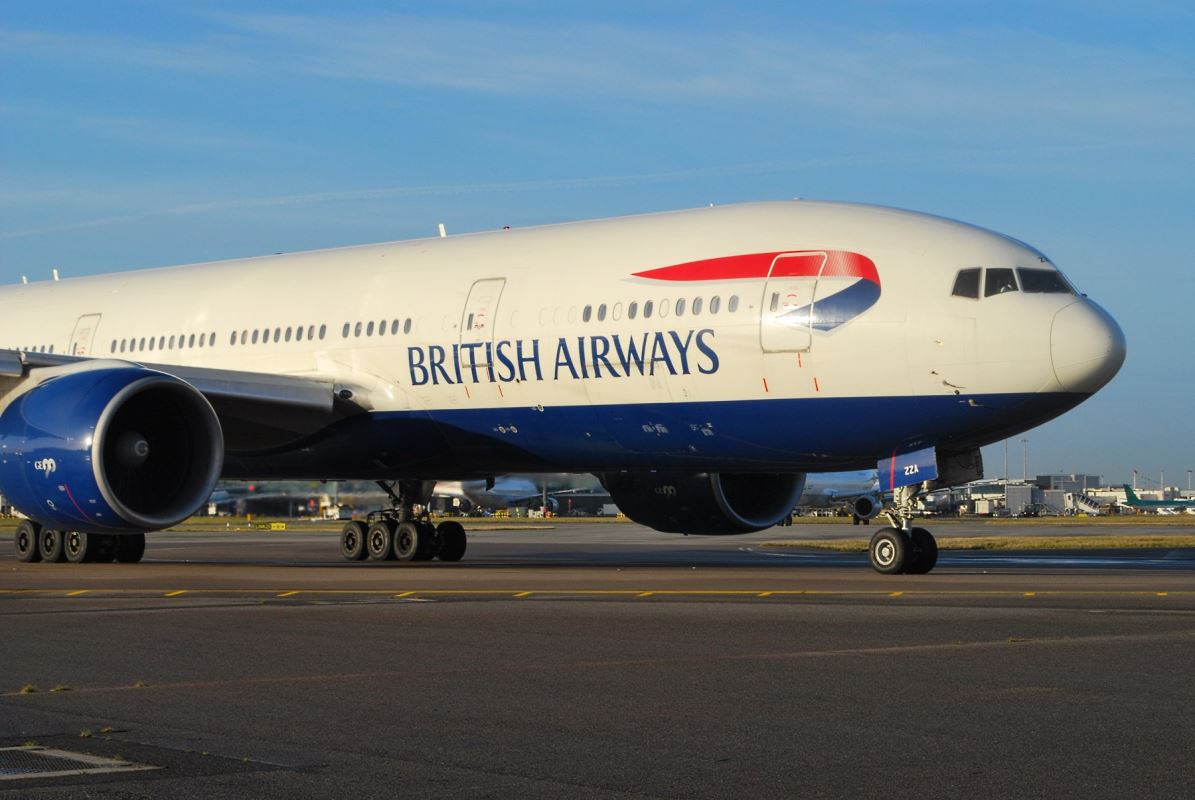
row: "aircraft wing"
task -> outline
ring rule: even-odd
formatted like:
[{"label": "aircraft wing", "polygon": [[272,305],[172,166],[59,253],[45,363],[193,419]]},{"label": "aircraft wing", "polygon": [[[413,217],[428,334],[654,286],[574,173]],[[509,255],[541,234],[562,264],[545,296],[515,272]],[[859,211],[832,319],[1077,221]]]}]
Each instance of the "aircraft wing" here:
[{"label": "aircraft wing", "polygon": [[353,393],[330,378],[318,376],[299,376],[249,372],[63,355],[0,350],[0,394],[7,394],[31,377],[35,371],[91,362],[94,367],[104,364],[145,367],[177,377],[201,392],[214,408],[223,430],[225,447],[232,453],[265,449],[301,439],[340,419],[366,410],[352,401]]}]

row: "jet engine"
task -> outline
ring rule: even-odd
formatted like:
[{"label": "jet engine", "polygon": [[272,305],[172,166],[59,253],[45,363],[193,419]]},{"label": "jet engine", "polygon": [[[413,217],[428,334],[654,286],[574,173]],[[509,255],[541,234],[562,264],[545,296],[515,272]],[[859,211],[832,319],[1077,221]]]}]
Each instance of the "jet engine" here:
[{"label": "jet engine", "polygon": [[657,472],[610,472],[601,476],[602,482],[621,511],[634,521],[663,532],[718,535],[747,533],[771,527],[792,511],[804,490],[805,474],[683,473]]},{"label": "jet engine", "polygon": [[876,495],[869,494],[865,494],[854,499],[850,505],[851,510],[855,517],[865,520],[869,520],[875,518],[881,512],[883,504],[881,498]]},{"label": "jet engine", "polygon": [[153,530],[169,527],[188,517],[207,500],[221,471],[224,452],[222,430],[212,406],[198,390],[176,377],[145,368],[121,364],[105,366],[90,361],[87,366],[50,377],[13,400],[0,415],[0,485],[13,504],[31,518],[51,529],[104,533],[122,530]]}]

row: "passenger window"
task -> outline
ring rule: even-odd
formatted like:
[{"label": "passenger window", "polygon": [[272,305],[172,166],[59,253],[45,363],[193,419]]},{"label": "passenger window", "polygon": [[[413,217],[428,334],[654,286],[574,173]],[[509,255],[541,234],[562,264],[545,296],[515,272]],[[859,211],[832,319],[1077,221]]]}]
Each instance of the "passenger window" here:
[{"label": "passenger window", "polygon": [[985,278],[985,293],[986,297],[1008,292],[1014,292],[1018,290],[1013,270],[1008,268],[987,268]]},{"label": "passenger window", "polygon": [[122,339],[121,341],[120,339],[120,352],[123,353],[126,351],[126,340]]},{"label": "passenger window", "polygon": [[390,334],[395,335],[398,333],[400,325],[400,321],[396,319],[391,322],[390,327]]},{"label": "passenger window", "polygon": [[158,348],[160,351],[165,349],[166,338],[164,335],[159,337]]},{"label": "passenger window", "polygon": [[695,316],[700,315],[702,310],[703,304],[702,298],[698,297],[693,299],[692,304],[692,314]]},{"label": "passenger window", "polygon": [[206,334],[202,333],[199,336],[198,344],[200,348],[204,348],[206,341]]},{"label": "passenger window", "polygon": [[465,325],[465,330],[473,330],[474,315],[473,313],[469,313],[467,317]]},{"label": "passenger window", "polygon": [[292,329],[293,328],[289,327],[285,329],[284,336],[284,341],[290,342],[292,337]]},{"label": "passenger window", "polygon": [[720,296],[715,296],[710,300],[709,310],[710,314],[718,314],[720,307]]},{"label": "passenger window", "polygon": [[359,321],[354,324],[354,337],[361,337],[363,327],[362,322]]},{"label": "passenger window", "polygon": [[281,328],[274,328],[273,337],[273,342],[276,343],[280,341],[281,335]]},{"label": "passenger window", "polygon": [[348,338],[350,331],[350,323],[346,322],[343,327],[342,332],[342,338]]},{"label": "passenger window", "polygon": [[[302,341],[304,336],[304,328],[301,326],[296,326],[295,331],[295,341]],[[288,330],[288,338],[289,336],[289,328]]]},{"label": "passenger window", "polygon": [[[152,351],[155,349],[155,339],[151,337],[149,340],[149,350]],[[35,351],[36,353],[36,348]]]},{"label": "passenger window", "polygon": [[321,324],[319,331],[319,337],[322,341],[325,337],[326,331],[326,324]]},{"label": "passenger window", "polygon": [[685,311],[686,303],[685,298],[679,298],[676,303],[676,316],[683,316]]},{"label": "passenger window", "polygon": [[622,316],[623,307],[621,302],[613,304],[611,311],[611,316],[614,321],[620,320]]},{"label": "passenger window", "polygon": [[599,305],[597,313],[597,320],[600,322],[605,320],[607,311],[607,307],[604,303]]},{"label": "passenger window", "polygon": [[386,331],[387,324],[386,320],[383,320],[378,323],[378,335],[385,335]]},{"label": "passenger window", "polygon": [[403,330],[404,334],[409,334],[412,326],[412,322],[411,318],[406,318],[404,322]]},{"label": "passenger window", "polygon": [[969,268],[960,270],[957,275],[952,294],[954,296],[976,299],[979,299],[980,278],[981,268]]},{"label": "passenger window", "polygon": [[728,312],[733,313],[737,311],[739,303],[739,299],[736,295],[732,295],[728,302]]},{"label": "passenger window", "polygon": [[629,305],[627,315],[629,320],[633,320],[636,318],[638,310],[638,304],[636,301],[632,301]]},{"label": "passenger window", "polygon": [[113,339],[110,352],[116,352],[117,348],[117,341]]},{"label": "passenger window", "polygon": [[259,330],[254,329],[252,333],[251,339],[251,343],[255,345],[258,343],[259,335]]},{"label": "passenger window", "polygon": [[582,316],[582,322],[589,322],[591,318],[592,308],[589,304],[583,307]]},{"label": "passenger window", "polygon": [[649,300],[644,302],[643,311],[643,318],[647,319],[651,318],[653,310],[653,301]]},{"label": "passenger window", "polygon": [[1016,271],[1019,278],[1022,290],[1027,293],[1057,293],[1074,294],[1073,290],[1060,273],[1055,270],[1019,267]]},{"label": "passenger window", "polygon": [[[307,331],[307,337],[309,341],[315,338],[315,329],[314,325],[309,325]],[[322,326],[320,330],[322,331]],[[322,339],[322,332],[321,336]]]},{"label": "passenger window", "polygon": [[[245,345],[247,341],[248,333],[246,330],[242,330],[240,337],[240,344]],[[194,346],[194,335],[192,334],[190,338],[189,346]]]},{"label": "passenger window", "polygon": [[[374,323],[371,319],[368,323],[366,327],[366,336],[372,336],[374,332]],[[470,314],[470,320],[473,318]]]},{"label": "passenger window", "polygon": [[139,341],[138,348],[139,351],[144,351],[146,346],[146,340],[143,336]]},{"label": "passenger window", "polygon": [[[230,335],[230,345],[236,346],[237,341],[237,334],[234,330]],[[180,339],[180,346],[182,346],[182,342]]]},{"label": "passenger window", "polygon": [[657,310],[658,315],[660,318],[664,318],[668,316],[671,306],[671,301],[666,298],[659,302]]}]

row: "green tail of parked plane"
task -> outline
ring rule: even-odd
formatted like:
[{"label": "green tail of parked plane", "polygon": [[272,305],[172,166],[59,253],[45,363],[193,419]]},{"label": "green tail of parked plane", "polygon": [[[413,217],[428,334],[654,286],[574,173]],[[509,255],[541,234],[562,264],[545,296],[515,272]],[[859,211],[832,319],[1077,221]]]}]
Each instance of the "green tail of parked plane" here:
[{"label": "green tail of parked plane", "polygon": [[1141,500],[1129,485],[1124,483],[1123,487],[1126,493],[1126,505],[1137,508],[1170,509],[1195,509],[1195,499],[1177,500]]}]

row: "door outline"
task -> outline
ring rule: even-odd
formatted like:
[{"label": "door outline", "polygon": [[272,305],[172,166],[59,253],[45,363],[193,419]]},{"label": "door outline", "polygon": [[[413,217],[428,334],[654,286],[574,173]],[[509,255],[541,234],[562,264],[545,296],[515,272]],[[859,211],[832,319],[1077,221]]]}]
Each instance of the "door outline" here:
[{"label": "door outline", "polygon": [[492,347],[495,337],[498,310],[506,278],[488,278],[475,281],[470,288],[462,314],[459,332],[460,353],[459,358],[462,367],[469,367],[463,345],[477,343],[483,344],[487,342],[491,344],[488,353],[485,347],[470,348],[473,352],[471,363],[477,367],[484,368],[491,366],[493,360]]},{"label": "door outline", "polygon": [[99,325],[102,315],[98,313],[86,314],[79,317],[72,332],[68,349],[68,354],[83,357],[91,356]]},{"label": "door outline", "polygon": [[824,251],[803,251],[778,254],[772,262],[764,285],[760,311],[760,345],[763,352],[809,352],[812,342],[812,326],[815,316],[817,285],[829,255]]}]

